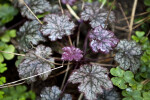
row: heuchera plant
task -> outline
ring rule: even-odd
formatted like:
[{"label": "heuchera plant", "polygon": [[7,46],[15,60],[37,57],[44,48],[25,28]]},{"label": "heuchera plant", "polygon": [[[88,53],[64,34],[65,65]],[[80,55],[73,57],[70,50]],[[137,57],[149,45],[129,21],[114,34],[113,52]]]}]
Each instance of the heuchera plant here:
[{"label": "heuchera plant", "polygon": [[[0,40],[7,43],[11,41],[10,38],[17,36],[17,43],[16,43],[19,52],[23,52],[23,54],[18,54],[24,57],[18,57],[18,61],[16,63],[19,77],[30,85],[31,84],[33,89],[37,85],[43,84],[47,85],[39,89],[38,94],[40,94],[36,100],[73,100],[75,96],[73,93],[67,90],[71,83],[71,87],[76,88],[77,94],[81,100],[82,98],[88,100],[118,100],[122,99],[117,91],[119,89],[123,89],[122,95],[126,98],[123,100],[128,100],[137,99],[134,94],[136,93],[146,98],[149,92],[144,85],[141,85],[142,82],[135,79],[135,77],[140,78],[147,75],[146,79],[149,78],[147,74],[143,74],[138,77],[136,74],[140,69],[140,58],[142,54],[142,48],[137,42],[141,42],[140,40],[144,34],[138,37],[134,36],[132,37],[137,41],[129,40],[119,40],[112,31],[107,29],[111,29],[111,24],[115,22],[115,16],[113,11],[105,9],[96,2],[94,3],[88,3],[84,0],[83,9],[78,9],[73,5],[77,2],[81,3],[81,0],[63,0],[59,1],[53,0],[12,0],[13,4],[19,8],[23,17],[27,17],[26,22],[22,23],[18,30],[17,34],[11,34],[16,32],[11,32],[7,31],[5,35],[0,36]],[[16,51],[13,46],[9,47],[0,42],[0,50],[4,50],[0,54],[0,63],[5,59],[3,58],[9,59],[14,57],[8,58],[4,52],[8,52],[11,48],[12,49],[11,53]],[[145,51],[141,59],[143,59],[146,64],[143,64],[143,66],[147,65],[149,59],[145,56],[149,55],[150,48],[147,48],[149,51]],[[0,85],[6,82],[4,77],[0,77]],[[0,64],[2,68],[0,73],[6,70],[3,64]],[[109,77],[109,72],[111,73],[111,80]],[[60,89],[59,90],[60,83],[57,82],[62,82]],[[114,89],[113,85],[119,88]],[[98,0],[102,2],[104,0]],[[82,16],[80,18],[78,14]],[[68,11],[69,14],[65,13]],[[140,99],[143,98],[138,96]],[[109,66],[108,68],[104,66]],[[64,77],[62,80],[62,75]],[[23,94],[26,89],[24,89]],[[141,92],[142,88],[144,90]],[[65,10],[66,7],[68,10]],[[8,40],[5,38],[8,37]],[[52,5],[56,5],[56,7]],[[17,53],[13,53],[13,55]],[[72,10],[71,5],[73,8]],[[133,95],[129,94],[132,93]]]}]

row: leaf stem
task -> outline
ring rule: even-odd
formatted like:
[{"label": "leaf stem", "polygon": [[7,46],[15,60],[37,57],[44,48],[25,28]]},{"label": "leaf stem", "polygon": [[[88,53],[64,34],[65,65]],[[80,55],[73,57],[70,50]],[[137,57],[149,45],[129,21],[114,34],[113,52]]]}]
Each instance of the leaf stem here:
[{"label": "leaf stem", "polygon": [[73,46],[72,41],[70,36],[68,36],[69,42],[71,46]]},{"label": "leaf stem", "polygon": [[64,77],[61,87],[61,91],[63,88],[65,83],[68,73],[70,65],[70,62],[68,62],[67,69],[65,70],[67,70]]}]

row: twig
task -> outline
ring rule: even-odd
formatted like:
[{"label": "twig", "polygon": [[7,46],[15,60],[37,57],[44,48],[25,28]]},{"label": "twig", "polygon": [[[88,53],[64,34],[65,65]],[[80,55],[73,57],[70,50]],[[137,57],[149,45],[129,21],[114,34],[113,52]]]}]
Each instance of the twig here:
[{"label": "twig", "polygon": [[128,20],[126,16],[120,3],[118,3],[120,9],[126,21],[128,27],[129,29],[129,24]]},{"label": "twig", "polygon": [[82,7],[81,7],[83,11],[85,4],[84,0],[82,0]]},{"label": "twig", "polygon": [[76,44],[78,48],[80,37],[80,24],[79,27],[77,34],[77,37]]},{"label": "twig", "polygon": [[109,17],[112,9],[115,4],[115,1],[117,0],[114,0],[112,5],[111,6],[111,7],[107,16],[107,19],[106,19],[104,28],[106,28]]},{"label": "twig", "polygon": [[69,63],[68,61],[67,70],[64,77],[61,87],[61,91],[63,88],[65,83],[68,73],[70,65],[70,61]]},{"label": "twig", "polygon": [[72,41],[70,36],[68,36],[69,42],[71,46],[73,46]]},{"label": "twig", "polygon": [[0,88],[6,88],[16,86],[20,85],[25,83],[25,81],[15,84],[10,85],[1,87]]},{"label": "twig", "polygon": [[150,82],[150,79],[147,79],[143,81],[142,80],[141,84],[145,85]]},{"label": "twig", "polygon": [[62,66],[55,68],[54,68],[51,70],[49,70],[39,74],[28,77],[15,81],[1,85],[0,86],[0,87],[12,84],[22,81],[32,78],[39,76],[44,74],[55,70],[63,67],[63,64]]},{"label": "twig", "polygon": [[78,100],[82,100],[82,99],[84,95],[85,94],[81,93],[78,99]]},{"label": "twig", "polygon": [[[134,16],[136,17],[144,15],[150,13],[150,12],[142,12],[144,13],[140,13]],[[118,22],[126,20],[125,18],[121,18],[123,19],[119,19]],[[132,17],[130,16],[128,17],[126,18],[129,19]]]},{"label": "twig", "polygon": [[43,24],[32,11],[25,2],[26,1],[22,0],[24,4],[32,14],[38,21],[40,24]]},{"label": "twig", "polygon": [[10,54],[12,54],[20,56],[26,56],[24,54],[20,54],[11,52],[1,51],[0,52]]},{"label": "twig", "polygon": [[150,30],[149,30],[146,36],[147,38],[149,36],[150,32]]},{"label": "twig", "polygon": [[129,29],[128,40],[132,39],[131,38],[132,30],[134,18],[137,4],[138,0],[134,0],[134,4],[133,5],[131,17]]},{"label": "twig", "polygon": [[57,0],[59,1],[60,8],[63,15],[64,13],[61,3],[61,0]]},{"label": "twig", "polygon": [[100,7],[100,9],[102,9],[106,2],[107,1],[105,0],[105,2],[103,1]]},{"label": "twig", "polygon": [[52,78],[60,75],[68,71],[69,70],[71,70],[69,69],[71,68],[67,69],[54,75],[51,75],[50,78]]},{"label": "twig", "polygon": [[74,11],[70,6],[69,4],[66,4],[66,6],[71,14],[79,21],[80,21],[80,18]]}]

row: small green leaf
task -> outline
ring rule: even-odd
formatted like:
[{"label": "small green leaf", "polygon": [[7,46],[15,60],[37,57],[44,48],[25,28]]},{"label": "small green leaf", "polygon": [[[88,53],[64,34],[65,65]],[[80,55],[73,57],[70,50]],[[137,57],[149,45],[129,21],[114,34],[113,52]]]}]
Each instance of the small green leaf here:
[{"label": "small green leaf", "polygon": [[121,89],[126,89],[127,87],[126,83],[125,85],[125,80],[121,79],[123,78],[117,77],[113,77],[112,79],[111,77],[111,82],[112,80],[113,84],[117,86]]},{"label": "small green leaf", "polygon": [[150,6],[150,0],[144,0],[144,4],[147,6]]},{"label": "small green leaf", "polygon": [[136,31],[135,33],[138,38],[142,38],[145,34],[145,32],[143,31]]},{"label": "small green leaf", "polygon": [[4,84],[6,82],[6,78],[4,77],[0,77],[0,85]]},{"label": "small green leaf", "polygon": [[124,73],[124,70],[123,70],[118,67],[114,68],[113,67],[110,71],[110,73],[114,76],[123,77]]},{"label": "small green leaf", "polygon": [[1,38],[1,41],[5,42],[9,42],[10,40],[10,39],[9,35],[5,33]]},{"label": "small green leaf", "polygon": [[13,29],[8,31],[5,33],[9,34],[9,36],[13,38],[16,37],[16,31],[17,30]]},{"label": "small green leaf", "polygon": [[2,91],[0,91],[0,99],[3,99],[4,92]]},{"label": "small green leaf", "polygon": [[134,100],[130,97],[125,97],[127,98],[123,98],[122,100]]},{"label": "small green leaf", "polygon": [[142,37],[140,40],[141,43],[145,43],[148,39],[148,37]]},{"label": "small green leaf", "polygon": [[[15,51],[15,47],[13,45],[9,45],[8,47],[3,50],[6,52],[14,53],[13,52]],[[8,60],[11,60],[14,56],[14,54],[4,53],[3,54],[4,58]]]},{"label": "small green leaf", "polygon": [[124,73],[124,77],[123,77],[126,82],[130,82],[134,77],[134,75],[131,71],[127,71]]},{"label": "small green leaf", "polygon": [[6,64],[4,64],[0,63],[0,73],[2,73],[7,70]]},{"label": "small green leaf", "polygon": [[4,60],[4,59],[1,53],[0,54],[0,62],[3,62]]},{"label": "small green leaf", "polygon": [[136,36],[134,35],[132,35],[132,39],[137,42],[139,42],[140,39]]},{"label": "small green leaf", "polygon": [[143,95],[143,100],[150,100],[150,91],[148,92],[144,92]]}]

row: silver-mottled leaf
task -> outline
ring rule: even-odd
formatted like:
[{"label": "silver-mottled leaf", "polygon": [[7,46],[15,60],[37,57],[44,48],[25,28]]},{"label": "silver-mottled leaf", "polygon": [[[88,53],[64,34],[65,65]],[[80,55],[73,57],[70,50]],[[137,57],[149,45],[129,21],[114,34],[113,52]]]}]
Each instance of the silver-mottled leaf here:
[{"label": "silver-mottled leaf", "polygon": [[[89,4],[88,3],[85,7],[84,11],[81,13],[81,17],[84,21],[88,21],[89,19],[92,28],[94,28],[101,25],[104,29],[105,23],[105,22],[107,19],[107,18],[109,11],[108,11],[105,9],[100,9],[100,7],[95,5]],[[111,23],[115,21],[115,17],[113,12],[111,11],[108,19]]]},{"label": "silver-mottled leaf", "polygon": [[108,91],[104,91],[104,94],[100,95],[98,95],[98,99],[96,100],[121,100],[120,94],[116,91],[117,90],[113,88],[113,89]]},{"label": "silver-mottled leaf", "polygon": [[[32,50],[28,52],[23,60],[19,65],[18,69],[19,75],[22,78],[24,78],[39,74],[47,71],[50,71],[46,73],[39,76],[42,80],[46,80],[48,76],[51,72],[51,67],[54,67],[54,64],[50,63],[49,62],[54,62],[54,59],[51,57],[49,56],[53,53],[51,53],[51,48],[47,47],[42,46],[44,45],[39,45],[34,52],[33,50]],[[34,78],[28,79],[27,81],[28,83],[35,82],[36,80],[35,76]],[[48,62],[44,61],[46,60],[41,59],[41,57],[47,60],[50,61]],[[42,51],[37,51],[37,50],[41,50]],[[46,55],[48,56],[43,56]]]},{"label": "silver-mottled leaf", "polygon": [[[52,86],[54,87],[45,87],[42,91],[40,95],[41,99],[40,97],[40,100],[59,100],[61,92],[61,90],[58,90],[60,89],[56,86]],[[61,99],[64,100],[72,100],[72,98],[70,94],[65,94],[63,98]]]},{"label": "silver-mottled leaf", "polygon": [[48,36],[48,37],[51,41],[55,41],[57,39],[62,39],[63,36],[66,35],[68,36],[72,34],[72,31],[75,26],[75,24],[73,22],[69,21],[69,17],[64,15],[61,16],[53,14],[51,14],[47,15],[44,19],[44,22],[46,22],[46,24],[42,26],[41,32],[42,30],[43,35]]},{"label": "silver-mottled leaf", "polygon": [[77,70],[73,72],[69,79],[69,82],[72,82],[73,84],[77,83],[81,83],[78,87],[79,91],[84,93],[86,98],[89,100],[93,100],[97,99],[96,95],[98,94],[102,94],[103,92],[103,88],[106,89],[111,89],[113,87],[112,83],[109,78],[108,75],[108,70],[105,68],[104,68],[97,64],[83,64],[85,65],[81,65],[80,69]]},{"label": "silver-mottled leaf", "polygon": [[101,26],[99,26],[95,28],[90,32],[89,36],[90,42],[90,47],[93,49],[91,50],[95,52],[99,52],[99,51],[103,53],[107,53],[106,54],[110,52],[110,50],[114,50],[113,49],[117,44],[119,41],[115,36],[113,32],[103,29]]},{"label": "silver-mottled leaf", "polygon": [[41,41],[45,41],[45,40],[40,31],[39,32],[40,26],[40,25],[38,21],[34,20],[30,22],[28,21],[23,24],[23,27],[22,25],[17,33],[18,37],[19,50],[20,49],[24,51],[27,51],[32,48],[32,45],[36,45]]},{"label": "silver-mottled leaf", "polygon": [[116,48],[118,51],[115,56],[115,60],[119,63],[121,68],[125,70],[129,69],[133,72],[135,73],[140,66],[140,56],[142,52],[141,46],[139,45],[134,41],[121,40],[118,44]]},{"label": "silver-mottled leaf", "polygon": [[62,99],[63,100],[72,100],[72,96],[69,94],[65,94]]},{"label": "silver-mottled leaf", "polygon": [[[50,11],[51,7],[51,6],[47,0],[24,0],[26,4],[27,4],[34,14],[38,14],[41,13],[39,14],[46,12],[46,11]],[[25,16],[30,19],[35,19],[35,18],[25,5],[20,7],[22,16]]]}]

